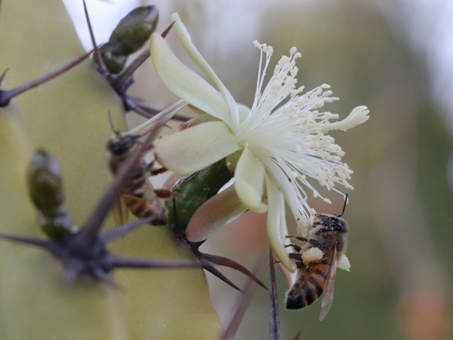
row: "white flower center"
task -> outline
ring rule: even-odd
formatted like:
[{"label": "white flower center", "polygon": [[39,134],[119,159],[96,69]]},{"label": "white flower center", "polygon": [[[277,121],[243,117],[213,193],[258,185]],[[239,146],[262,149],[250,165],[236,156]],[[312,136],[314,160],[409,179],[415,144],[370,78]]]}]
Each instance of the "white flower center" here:
[{"label": "white flower center", "polygon": [[[347,181],[353,172],[340,160],[344,153],[331,137],[323,133],[333,129],[347,129],[363,122],[368,118],[366,108],[356,108],[350,116],[343,121],[331,123],[329,119],[339,119],[337,114],[317,111],[326,104],[339,99],[331,96],[330,85],[324,84],[302,95],[303,87],[296,88],[298,68],[296,66],[296,59],[302,56],[294,46],[290,51],[290,56],[283,56],[275,67],[273,75],[263,90],[263,83],[273,51],[272,47],[254,42],[255,47],[261,49],[260,62],[255,100],[248,116],[236,127],[234,132],[237,142],[244,146],[247,145],[256,157],[265,165],[267,173],[277,182],[296,218],[304,217],[304,220],[312,214],[306,202],[307,196],[304,190],[304,186],[310,189],[315,197],[320,195],[306,179],[311,178],[318,180],[320,184],[328,189],[333,189],[336,182],[348,188],[352,188]],[[263,65],[263,54],[267,56]]]}]

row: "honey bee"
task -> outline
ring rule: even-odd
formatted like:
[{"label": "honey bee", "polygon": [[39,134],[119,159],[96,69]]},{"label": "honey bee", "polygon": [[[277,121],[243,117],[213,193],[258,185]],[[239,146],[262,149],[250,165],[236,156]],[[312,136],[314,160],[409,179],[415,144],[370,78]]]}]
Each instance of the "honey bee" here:
[{"label": "honey bee", "polygon": [[[136,216],[140,219],[151,216],[155,216],[154,225],[163,225],[167,223],[167,211],[163,203],[159,198],[167,198],[171,197],[171,193],[166,190],[155,189],[150,182],[148,178],[149,175],[156,175],[167,170],[163,168],[159,169],[153,169],[153,162],[147,165],[143,159],[132,168],[130,174],[130,178],[123,188],[120,196],[126,207]],[[135,151],[140,145],[140,135],[124,134],[117,133],[108,140],[107,144],[109,169],[114,177],[118,170]],[[119,218],[124,221],[124,216],[127,216],[127,212],[119,208]]]},{"label": "honey bee", "polygon": [[[310,230],[308,239],[300,236],[288,236],[288,238],[295,238],[308,244],[303,248],[294,244],[288,245],[293,247],[297,253],[290,254],[290,258],[294,259],[296,263],[299,275],[296,281],[286,294],[286,309],[291,310],[301,309],[308,306],[317,300],[322,295],[321,305],[319,319],[323,320],[327,314],[331,306],[334,295],[334,286],[337,264],[346,251],[349,228],[345,220],[340,217],[343,215],[316,214],[312,229]],[[312,249],[317,247],[322,253],[319,258],[311,259],[304,259],[304,254],[307,249]]]}]

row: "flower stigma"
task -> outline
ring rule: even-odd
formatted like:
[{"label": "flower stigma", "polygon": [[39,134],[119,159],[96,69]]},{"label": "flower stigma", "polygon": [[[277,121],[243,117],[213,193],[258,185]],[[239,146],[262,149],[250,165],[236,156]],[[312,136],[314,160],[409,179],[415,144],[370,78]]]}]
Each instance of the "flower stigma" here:
[{"label": "flower stigma", "polygon": [[[344,153],[333,137],[325,134],[332,130],[347,130],[365,122],[369,117],[369,110],[364,106],[358,106],[343,120],[338,121],[338,114],[320,110],[326,105],[339,99],[333,95],[329,85],[324,84],[304,93],[304,87],[297,87],[297,71],[296,60],[302,56],[294,46],[288,56],[282,56],[274,68],[269,81],[265,83],[266,72],[270,69],[270,63],[273,52],[273,47],[254,41],[254,45],[260,52],[257,82],[254,101],[251,108],[235,102],[231,94],[193,44],[186,28],[177,14],[173,14],[174,28],[186,51],[195,63],[212,81],[214,87],[182,63],[172,52],[162,37],[154,33],[150,40],[152,58],[157,74],[170,91],[198,109],[214,118],[157,140],[155,146],[156,157],[163,166],[178,173],[187,174],[200,170],[226,157],[228,168],[234,170],[234,183],[235,195],[227,195],[232,200],[239,200],[245,210],[249,209],[256,212],[268,214],[267,229],[268,238],[274,254],[289,271],[294,272],[296,268],[294,263],[288,256],[287,240],[288,230],[285,213],[285,204],[289,207],[295,221],[301,226],[313,220],[314,212],[307,203],[307,191],[329,203],[328,199],[320,194],[312,184],[318,182],[321,187],[341,193],[335,186],[340,185],[347,189],[353,189],[349,182],[353,172],[342,160]],[[212,229],[216,229],[215,221],[206,221],[206,226],[191,229],[191,221],[187,228],[187,238],[193,242],[205,239]],[[220,205],[219,214],[225,213]]]}]

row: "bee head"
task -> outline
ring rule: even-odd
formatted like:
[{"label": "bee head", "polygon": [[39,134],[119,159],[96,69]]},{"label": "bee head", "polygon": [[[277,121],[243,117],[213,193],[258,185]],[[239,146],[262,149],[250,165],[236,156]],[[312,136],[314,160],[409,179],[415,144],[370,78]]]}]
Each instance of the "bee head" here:
[{"label": "bee head", "polygon": [[131,149],[138,139],[140,137],[137,135],[122,135],[118,134],[117,136],[110,138],[107,144],[107,149],[113,154],[117,156],[119,156],[126,153]]},{"label": "bee head", "polygon": [[335,215],[325,214],[315,214],[315,225],[318,224],[319,226],[318,233],[332,232],[341,233],[348,233],[349,228],[345,220]]}]

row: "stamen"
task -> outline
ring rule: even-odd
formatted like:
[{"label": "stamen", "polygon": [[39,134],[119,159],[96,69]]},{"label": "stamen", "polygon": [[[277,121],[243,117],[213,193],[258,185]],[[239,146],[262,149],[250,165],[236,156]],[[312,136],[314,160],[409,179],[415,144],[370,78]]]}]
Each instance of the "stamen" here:
[{"label": "stamen", "polygon": [[345,119],[339,122],[329,122],[334,119],[338,119],[338,114],[318,111],[327,103],[334,102],[340,98],[334,97],[329,85],[323,84],[305,93],[303,86],[296,88],[298,69],[295,62],[301,55],[296,48],[291,48],[289,56],[282,56],[275,67],[272,76],[265,86],[264,81],[273,51],[272,47],[255,41],[254,46],[260,49],[260,56],[255,99],[249,114],[234,131],[236,140],[247,144],[253,153],[265,166],[267,174],[274,179],[296,219],[300,221],[312,220],[314,212],[307,203],[307,190],[311,191],[313,196],[331,204],[329,199],[322,196],[307,179],[316,180],[322,187],[339,192],[334,186],[340,184],[347,188],[351,188],[348,182],[352,172],[341,160],[344,153],[332,137],[323,133],[333,129],[346,129],[362,123],[368,119],[368,109],[359,106]]}]

